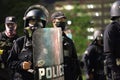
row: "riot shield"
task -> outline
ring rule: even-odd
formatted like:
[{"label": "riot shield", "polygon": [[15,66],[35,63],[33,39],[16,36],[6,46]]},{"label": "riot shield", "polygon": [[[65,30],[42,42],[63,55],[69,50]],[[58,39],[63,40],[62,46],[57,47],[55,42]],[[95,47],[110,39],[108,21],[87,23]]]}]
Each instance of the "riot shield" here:
[{"label": "riot shield", "polygon": [[42,28],[38,29],[33,33],[33,61],[35,72],[35,80],[64,80],[64,72],[63,57],[62,39],[62,32],[60,28],[43,28],[41,29]]}]

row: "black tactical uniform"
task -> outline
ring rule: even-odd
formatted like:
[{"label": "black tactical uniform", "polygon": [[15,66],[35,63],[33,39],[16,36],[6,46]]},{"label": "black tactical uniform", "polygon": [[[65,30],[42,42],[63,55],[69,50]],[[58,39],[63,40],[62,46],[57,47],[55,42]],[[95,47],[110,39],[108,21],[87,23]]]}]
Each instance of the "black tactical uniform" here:
[{"label": "black tactical uniform", "polygon": [[119,0],[115,2],[114,2],[111,8],[111,18],[112,22],[106,27],[104,34],[104,50],[106,57],[106,67],[107,67],[106,71],[108,80],[120,80],[120,10],[119,5],[120,7],[120,0]]},{"label": "black tactical uniform", "polygon": [[[8,75],[6,78],[6,74],[9,74],[9,72],[7,72],[11,70],[8,70],[7,62],[7,60],[8,56],[13,44],[13,41],[18,38],[17,34],[16,36],[12,38],[8,38],[3,31],[1,34],[0,32],[0,46],[1,44],[0,48],[4,50],[3,54],[0,56],[1,57],[0,62],[0,76],[1,80],[8,80],[10,79],[10,75]],[[2,78],[3,78],[4,79],[2,79]]]},{"label": "black tactical uniform", "polygon": [[[13,41],[17,39],[18,37],[18,35],[16,34],[12,37],[11,38],[6,35],[5,32],[6,31],[0,33],[0,50],[3,50],[3,52],[0,56],[0,80],[10,80],[11,70],[8,69],[7,60],[8,57],[10,53],[10,51],[13,45]],[[15,21],[11,21],[15,18],[13,17],[9,16],[11,17],[6,17],[6,23],[15,23]],[[8,18],[11,18],[11,20],[8,20]],[[7,74],[7,78],[6,76]]]},{"label": "black tactical uniform", "polygon": [[64,62],[64,68],[65,74],[64,72],[65,76],[65,80],[77,80],[78,77],[80,79],[78,80],[82,80],[81,72],[80,67],[80,65],[78,61],[75,47],[73,41],[65,35],[65,32],[63,35],[63,48]]},{"label": "black tactical uniform", "polygon": [[[66,24],[63,19],[62,18],[66,19],[65,15],[61,12],[57,12],[53,13],[51,17],[53,24],[54,26],[54,22],[56,26],[53,27],[61,27],[61,28],[63,32],[63,36],[62,34],[63,38],[63,49],[64,63],[64,74],[65,80],[78,80],[76,79],[82,80],[81,72],[80,67],[79,61],[78,60],[76,51],[75,46],[73,42],[70,38],[68,38],[64,32]],[[61,20],[59,22],[53,21],[56,19]],[[63,21],[61,21],[62,19]]]},{"label": "black tactical uniform", "polygon": [[[32,42],[32,35],[34,31],[38,28],[43,28],[45,27],[48,15],[46,12],[47,11],[46,8],[42,7],[44,6],[38,5],[33,5],[32,7],[31,5],[25,13],[24,19],[25,21],[25,26],[24,30],[25,32],[25,36],[23,36],[17,39],[14,44],[8,59],[9,65],[9,66],[14,72],[13,76],[12,77],[13,79],[11,80],[33,80],[35,79],[34,75],[33,64],[33,60],[32,53],[33,55]],[[24,69],[23,67],[24,63],[23,65],[24,62],[31,63],[31,65],[29,69]],[[31,23],[30,22],[30,21],[35,21]],[[32,24],[33,23],[35,24]]]},{"label": "black tactical uniform", "polygon": [[[25,36],[18,38],[15,42],[12,49],[9,59],[9,64],[10,68],[14,71],[14,75],[12,77],[13,79],[11,80],[34,80],[33,72],[29,72],[29,70],[23,70],[21,64],[22,66],[22,62],[25,61],[30,61],[32,64],[32,46],[30,45],[28,46],[29,41],[26,36]],[[33,68],[31,64],[31,66],[31,71]]]},{"label": "black tactical uniform", "polygon": [[[95,39],[88,47],[84,54],[84,59],[86,74],[87,80],[107,80],[105,79],[104,70],[104,59],[103,48],[102,41],[103,43],[102,39],[103,41],[102,34],[100,31],[99,33],[95,32],[94,35],[98,35],[95,37]],[[100,44],[98,41],[98,40],[101,42]],[[101,36],[101,40],[100,38]],[[95,34],[96,33],[98,34]]]},{"label": "black tactical uniform", "polygon": [[[5,32],[2,32],[0,33],[0,44],[1,46],[0,46],[0,49],[3,49],[4,50],[4,53],[1,55],[2,62],[5,63],[5,65],[2,65],[5,66],[6,65],[7,66],[7,63],[6,62],[7,62],[7,58],[8,58],[9,53],[13,45],[13,41],[16,40],[18,38],[18,35],[15,35],[14,37],[10,38],[6,36]],[[2,66],[1,67],[2,67]]]},{"label": "black tactical uniform", "polygon": [[[106,30],[104,34],[105,35],[104,40],[104,48],[105,46],[104,50],[106,57],[106,65],[105,66],[107,67],[106,71],[107,69],[106,73],[107,71],[107,77],[111,79],[107,79],[109,80],[116,79],[114,80],[119,80],[120,78],[120,70],[119,72],[120,69],[119,62],[120,64],[119,60],[120,56],[119,52],[120,54],[120,48],[119,50],[120,44],[119,46],[120,40],[118,36],[120,36],[120,31],[119,33],[120,28],[120,24],[117,22],[112,22],[111,24],[106,27]],[[113,74],[114,73],[116,74]]]}]

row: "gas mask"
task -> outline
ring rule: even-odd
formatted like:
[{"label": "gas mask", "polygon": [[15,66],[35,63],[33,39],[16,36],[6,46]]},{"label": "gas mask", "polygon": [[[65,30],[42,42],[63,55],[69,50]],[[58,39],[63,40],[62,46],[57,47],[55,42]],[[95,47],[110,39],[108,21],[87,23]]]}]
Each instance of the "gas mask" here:
[{"label": "gas mask", "polygon": [[30,20],[28,24],[29,26],[24,28],[25,30],[25,32],[28,37],[32,37],[33,32],[37,29],[39,28],[43,28],[43,25],[41,21],[34,20],[34,22],[32,19],[31,22]]},{"label": "gas mask", "polygon": [[67,22],[56,22],[56,26],[59,27],[61,27],[62,31],[65,29],[66,23]]}]

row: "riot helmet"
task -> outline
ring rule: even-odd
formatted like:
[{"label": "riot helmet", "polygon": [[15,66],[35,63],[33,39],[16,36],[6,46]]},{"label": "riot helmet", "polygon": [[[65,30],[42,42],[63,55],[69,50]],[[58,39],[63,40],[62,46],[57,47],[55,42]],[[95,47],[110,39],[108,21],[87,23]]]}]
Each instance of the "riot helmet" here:
[{"label": "riot helmet", "polygon": [[99,45],[103,46],[103,30],[95,30],[95,31],[93,35],[94,39],[93,43],[95,43]]},{"label": "riot helmet", "polygon": [[116,1],[112,4],[112,5],[110,13],[111,17],[111,20],[115,20],[115,19],[120,17],[120,0]]},{"label": "riot helmet", "polygon": [[93,35],[94,39],[99,40],[103,40],[103,31],[101,30],[96,30]]},{"label": "riot helmet", "polygon": [[24,21],[24,30],[25,34],[29,35],[30,37],[32,35],[33,31],[37,29],[38,28],[45,28],[46,24],[47,20],[48,22],[48,18],[49,14],[48,11],[44,6],[36,4],[37,5],[33,5],[29,7],[26,11],[24,15],[24,19],[23,17]]},{"label": "riot helmet", "polygon": [[23,18],[25,22],[25,25],[23,26],[27,27],[28,26],[28,22],[26,21],[33,20],[41,20],[43,25],[43,29],[45,27],[47,20],[48,22],[48,18],[49,14],[48,11],[44,6],[40,5],[33,5],[29,7],[26,11],[24,15],[24,18]]}]

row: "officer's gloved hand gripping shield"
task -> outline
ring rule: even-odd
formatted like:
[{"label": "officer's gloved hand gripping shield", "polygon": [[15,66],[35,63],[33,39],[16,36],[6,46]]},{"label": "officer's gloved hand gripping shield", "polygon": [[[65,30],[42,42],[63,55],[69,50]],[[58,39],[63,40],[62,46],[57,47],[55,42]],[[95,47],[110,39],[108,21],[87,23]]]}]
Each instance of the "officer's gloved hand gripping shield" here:
[{"label": "officer's gloved hand gripping shield", "polygon": [[35,31],[34,32],[32,37],[33,43],[33,56],[34,68],[36,72],[35,73],[35,80],[64,80],[64,72],[63,57],[62,39],[62,33],[61,28],[39,28]]}]

